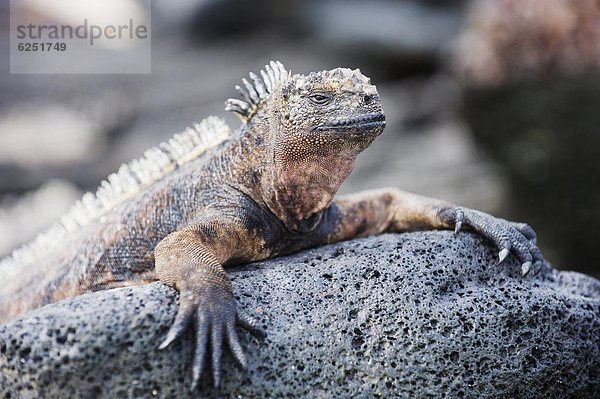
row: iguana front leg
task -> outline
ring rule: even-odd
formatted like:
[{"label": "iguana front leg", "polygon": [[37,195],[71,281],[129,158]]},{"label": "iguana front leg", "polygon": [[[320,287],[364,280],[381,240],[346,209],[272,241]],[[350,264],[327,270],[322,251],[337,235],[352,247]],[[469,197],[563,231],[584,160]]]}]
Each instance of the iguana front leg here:
[{"label": "iguana front leg", "polygon": [[354,237],[381,233],[387,231],[397,232],[415,230],[438,229],[453,229],[457,232],[464,226],[470,228],[494,243],[499,250],[499,261],[503,261],[511,251],[522,264],[522,276],[526,275],[532,268],[536,274],[546,262],[535,243],[536,235],[532,228],[524,223],[517,223],[494,217],[483,212],[455,206],[446,202],[394,189],[383,189],[362,192],[339,197],[332,207],[330,212],[335,213],[323,222],[330,225],[324,227],[324,231],[329,231],[324,240],[329,243],[350,239]]},{"label": "iguana front leg", "polygon": [[215,387],[219,387],[221,375],[221,362],[223,341],[226,341],[233,355],[242,367],[246,367],[246,358],[236,332],[236,323],[258,335],[263,335],[251,317],[237,310],[231,283],[222,265],[235,258],[251,259],[259,255],[250,244],[257,241],[246,236],[250,234],[240,223],[231,222],[222,222],[218,219],[199,222],[169,235],[159,243],[155,250],[155,270],[160,281],[175,288],[180,292],[178,314],[164,341],[159,348],[163,349],[183,334],[190,325],[194,326],[196,333],[195,352],[193,358],[193,375],[192,390],[195,389],[204,368],[206,351],[210,340],[213,381]]}]

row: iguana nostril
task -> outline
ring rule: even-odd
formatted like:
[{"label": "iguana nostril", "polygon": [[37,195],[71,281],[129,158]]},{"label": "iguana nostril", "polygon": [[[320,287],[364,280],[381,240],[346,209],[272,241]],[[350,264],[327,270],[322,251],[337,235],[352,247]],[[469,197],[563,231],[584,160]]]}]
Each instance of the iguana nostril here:
[{"label": "iguana nostril", "polygon": [[372,100],[372,96],[370,95],[364,95],[363,98],[363,102],[365,105],[370,104]]}]

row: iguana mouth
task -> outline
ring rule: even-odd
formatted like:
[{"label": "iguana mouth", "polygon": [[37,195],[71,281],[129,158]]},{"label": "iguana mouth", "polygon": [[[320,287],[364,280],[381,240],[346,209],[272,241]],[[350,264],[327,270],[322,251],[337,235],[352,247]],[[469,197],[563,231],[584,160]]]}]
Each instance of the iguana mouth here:
[{"label": "iguana mouth", "polygon": [[366,114],[354,117],[339,118],[325,124],[317,126],[317,130],[354,130],[358,129],[363,130],[368,130],[385,126],[385,115],[382,113],[374,113],[370,114]]}]

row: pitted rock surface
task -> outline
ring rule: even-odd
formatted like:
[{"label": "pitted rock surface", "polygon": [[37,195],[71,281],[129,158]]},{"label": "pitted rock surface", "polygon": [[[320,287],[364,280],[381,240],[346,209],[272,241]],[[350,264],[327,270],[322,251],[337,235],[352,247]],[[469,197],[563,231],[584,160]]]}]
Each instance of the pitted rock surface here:
[{"label": "pitted rock surface", "polygon": [[[290,256],[230,269],[238,305],[258,318],[269,335],[263,341],[242,331],[241,338],[249,359],[248,371],[241,373],[228,353],[224,360],[224,380],[220,391],[201,388],[202,397],[286,397],[553,398],[595,398],[600,391],[600,281],[584,275],[545,268],[537,277],[518,278],[519,266],[512,258],[497,266],[497,255],[489,245],[471,233],[420,232],[370,237],[314,249]],[[13,398],[60,397],[198,397],[190,393],[192,333],[163,352],[156,349],[175,318],[177,293],[158,283],[81,296],[44,307],[0,327],[0,397]],[[210,378],[204,375],[203,386],[210,386]]]}]

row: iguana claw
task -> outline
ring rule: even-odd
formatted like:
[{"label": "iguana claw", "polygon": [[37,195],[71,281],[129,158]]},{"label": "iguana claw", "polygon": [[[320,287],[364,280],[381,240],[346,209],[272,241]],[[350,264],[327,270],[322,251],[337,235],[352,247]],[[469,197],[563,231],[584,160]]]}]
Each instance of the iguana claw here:
[{"label": "iguana claw", "polygon": [[540,261],[536,261],[533,265],[533,271],[532,276],[537,276],[535,275],[539,274],[542,269],[544,263]]},{"label": "iguana claw", "polygon": [[461,229],[464,219],[464,213],[463,209],[459,207],[455,209],[454,213],[455,223],[454,233],[457,234]]},{"label": "iguana claw", "polygon": [[503,248],[499,253],[499,262],[497,263],[502,263],[506,258],[509,254],[510,252],[509,248]]},{"label": "iguana claw", "polygon": [[[247,365],[247,359],[237,334],[236,324],[259,336],[265,336],[264,332],[256,326],[254,319],[245,313],[236,310],[235,299],[219,287],[211,286],[205,286],[201,294],[188,293],[182,290],[178,312],[165,340],[160,344],[159,349],[163,349],[167,347],[184,333],[189,326],[193,322],[196,334],[195,347],[192,365],[192,376],[191,391],[196,390],[207,361],[207,350],[210,346],[210,360],[214,387],[219,388],[221,380],[221,365],[224,341],[226,342],[233,356],[240,366],[245,369]],[[216,302],[214,298],[220,299]]]},{"label": "iguana claw", "polygon": [[237,321],[238,325],[245,329],[249,331],[254,335],[260,338],[266,338],[267,335],[265,331],[258,327],[254,318],[247,313],[241,310],[237,310]]},{"label": "iguana claw", "polygon": [[528,261],[528,262],[523,263],[521,267],[521,277],[525,277],[530,271],[532,266],[532,262]]},{"label": "iguana claw", "polygon": [[498,255],[499,263],[503,262],[511,252],[522,264],[521,271],[521,275],[525,276],[533,269],[533,275],[539,273],[546,261],[535,243],[536,235],[533,229],[528,225],[524,223],[517,223],[494,217],[486,213],[466,208],[457,207],[453,209],[449,209],[447,215],[452,215],[450,223],[454,223],[455,232],[459,231],[462,225],[466,225],[484,237],[494,242],[499,250]]}]

